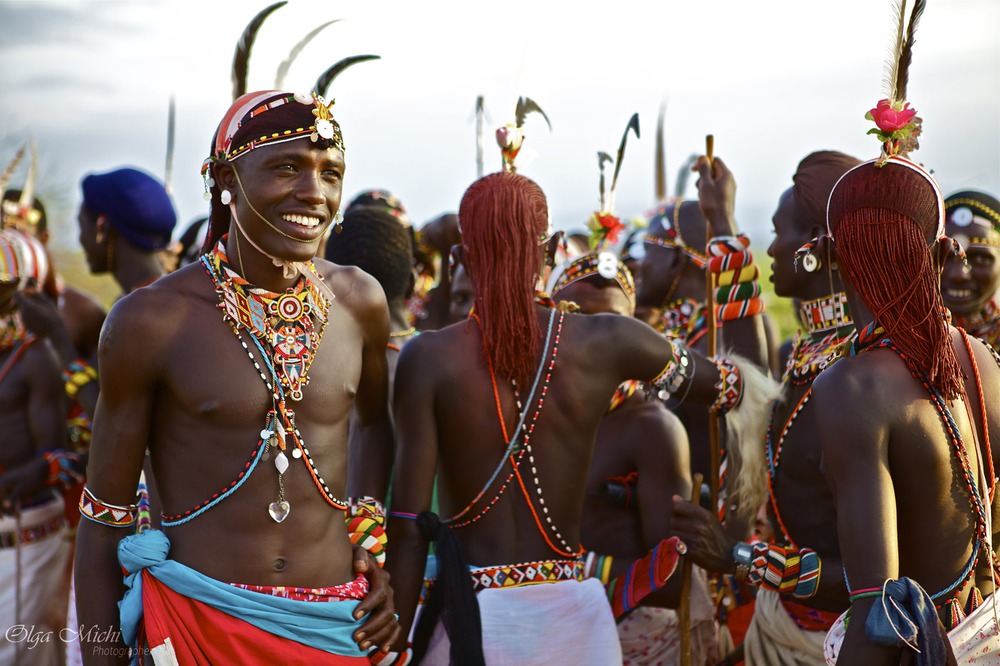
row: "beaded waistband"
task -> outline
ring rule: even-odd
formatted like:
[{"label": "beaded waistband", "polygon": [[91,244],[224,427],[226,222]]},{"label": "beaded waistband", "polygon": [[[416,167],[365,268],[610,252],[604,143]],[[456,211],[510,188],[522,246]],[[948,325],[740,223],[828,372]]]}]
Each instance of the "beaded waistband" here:
[{"label": "beaded waistband", "polygon": [[[484,568],[470,569],[469,574],[475,593],[485,589],[499,589],[572,580],[583,580],[584,565],[582,559],[566,559],[562,560],[539,561],[509,565],[502,565]],[[422,597],[435,586],[435,579],[425,579]]]},{"label": "beaded waistband", "polygon": [[18,530],[4,532],[0,532],[0,549],[11,548],[19,544],[24,545],[41,541],[53,534],[57,533],[64,528],[66,523],[64,515],[57,515],[40,524]]}]

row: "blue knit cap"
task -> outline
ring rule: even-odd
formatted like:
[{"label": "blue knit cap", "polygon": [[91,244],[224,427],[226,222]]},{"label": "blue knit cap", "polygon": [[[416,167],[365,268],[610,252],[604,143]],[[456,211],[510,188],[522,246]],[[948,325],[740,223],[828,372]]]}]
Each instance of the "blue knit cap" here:
[{"label": "blue knit cap", "polygon": [[122,168],[107,173],[87,175],[82,181],[83,205],[94,214],[106,218],[114,230],[139,248],[150,251],[163,249],[170,243],[172,232],[176,223],[176,213],[163,184],[145,172],[132,168]]}]

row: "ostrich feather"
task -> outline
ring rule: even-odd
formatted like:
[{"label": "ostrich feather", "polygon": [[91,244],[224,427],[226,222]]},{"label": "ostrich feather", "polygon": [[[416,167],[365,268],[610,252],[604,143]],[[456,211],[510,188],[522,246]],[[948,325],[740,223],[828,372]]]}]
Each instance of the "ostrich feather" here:
[{"label": "ostrich feather", "polygon": [[353,56],[342,59],[325,71],[317,80],[315,87],[316,92],[321,96],[326,97],[329,88],[333,81],[345,70],[355,64],[367,61],[380,59],[380,56],[374,55],[361,55],[359,56]]},{"label": "ostrich feather", "polygon": [[631,117],[624,132],[619,146],[615,163],[615,168],[608,198],[608,212],[613,211],[614,201],[619,173],[621,168],[629,131],[633,131],[636,137],[640,138],[639,125],[639,118],[638,113],[634,113]]},{"label": "ostrich feather", "polygon": [[234,100],[247,92],[247,78],[250,53],[258,32],[266,18],[277,9],[287,4],[287,0],[283,0],[267,7],[260,11],[248,24],[244,30],[238,42],[234,56],[232,73],[233,85],[233,96]]},{"label": "ostrich feather", "polygon": [[291,66],[300,53],[321,31],[330,25],[339,21],[342,19],[336,19],[324,23],[311,31],[292,48],[288,56],[279,66],[276,75],[274,88],[277,90],[284,90],[284,81]]},{"label": "ostrich feather", "polygon": [[528,114],[532,112],[537,112],[544,118],[550,131],[552,129],[550,121],[545,113],[536,102],[526,97],[520,97],[517,102],[515,113],[515,126],[519,128],[522,127]]}]

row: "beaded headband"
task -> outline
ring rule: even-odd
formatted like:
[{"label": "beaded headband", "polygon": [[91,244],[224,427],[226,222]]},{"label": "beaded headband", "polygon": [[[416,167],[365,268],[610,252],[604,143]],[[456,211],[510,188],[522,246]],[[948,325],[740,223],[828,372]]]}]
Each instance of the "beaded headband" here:
[{"label": "beaded headband", "polygon": [[603,251],[584,254],[562,265],[554,274],[548,290],[553,297],[561,290],[578,281],[597,275],[608,280],[614,280],[628,298],[631,311],[635,309],[635,286],[633,277],[630,270],[611,252]]},{"label": "beaded headband", "polygon": [[[965,197],[955,197],[945,200],[945,210],[950,212],[949,219],[955,226],[967,227],[977,220],[983,224],[991,227],[995,231],[1000,233],[1000,213],[981,201]],[[996,242],[982,244],[996,244]]]}]

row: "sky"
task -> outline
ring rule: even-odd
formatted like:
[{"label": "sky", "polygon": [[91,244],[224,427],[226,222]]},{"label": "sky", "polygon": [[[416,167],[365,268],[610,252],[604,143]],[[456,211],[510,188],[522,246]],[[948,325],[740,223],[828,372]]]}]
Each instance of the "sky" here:
[{"label": "sky", "polygon": [[[368,187],[394,191],[418,226],[442,213],[456,210],[466,187],[476,178],[475,99],[483,94],[491,129],[511,121],[518,94],[535,99],[553,123],[551,133],[540,116],[528,116],[524,150],[536,155],[520,172],[538,182],[547,194],[556,228],[580,228],[598,205],[597,151],[614,153],[631,113],[640,114],[641,139],[630,138],[618,186],[616,212],[625,218],[640,215],[654,205],[654,153],[657,110],[666,102],[666,152],[671,194],[678,170],[690,154],[704,151],[705,134],[715,135],[715,153],[728,163],[737,180],[737,219],[756,238],[767,238],[772,213],[799,160],[814,150],[835,149],[863,158],[876,157],[879,147],[863,114],[884,96],[882,79],[893,27],[890,0],[677,0],[604,2],[541,0],[519,4],[459,1],[381,2],[291,0],[263,24],[250,60],[249,89],[271,89],[280,63],[308,31],[334,19],[301,53],[289,69],[285,89],[307,91],[320,73],[342,57],[365,54],[382,56],[344,72],[330,90],[347,145],[344,201]],[[234,47],[244,27],[267,0],[98,0],[0,1],[0,167],[29,136],[39,145],[39,192],[50,211],[57,244],[74,248],[80,178],[129,164],[165,177],[168,100],[176,99],[176,140],[171,187],[179,219],[177,232],[207,210],[199,170],[214,129],[232,100],[231,70]],[[1000,195],[1000,3],[995,0],[930,0],[916,36],[908,97],[925,122],[917,159],[933,170],[945,194],[970,187]],[[499,152],[490,132],[486,148],[486,172],[499,169]],[[23,166],[10,185],[23,183]],[[696,196],[693,177],[685,194]]]}]

